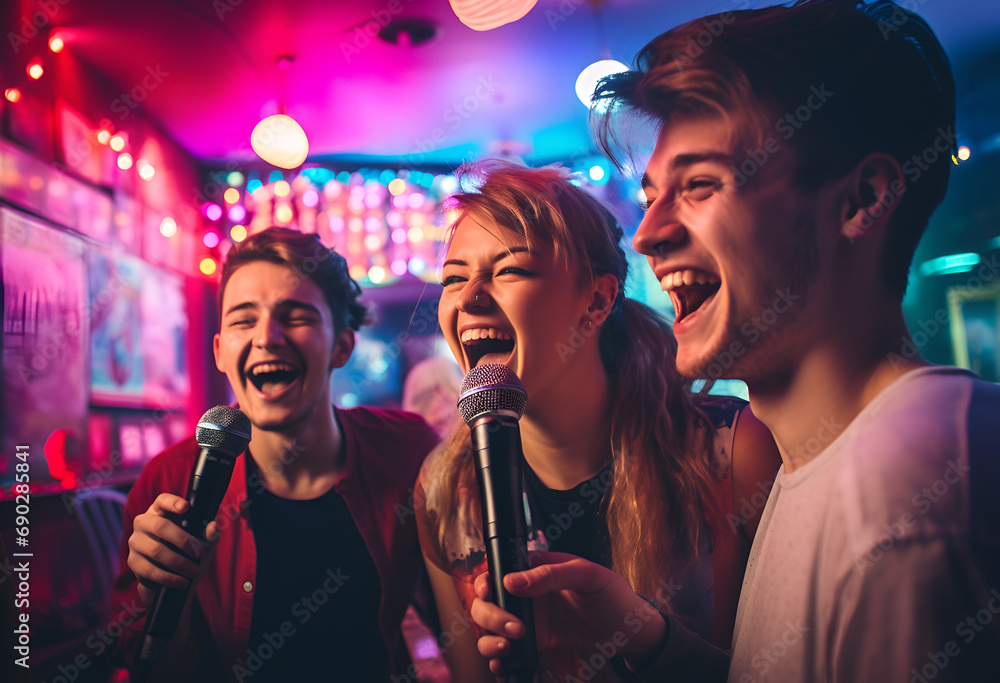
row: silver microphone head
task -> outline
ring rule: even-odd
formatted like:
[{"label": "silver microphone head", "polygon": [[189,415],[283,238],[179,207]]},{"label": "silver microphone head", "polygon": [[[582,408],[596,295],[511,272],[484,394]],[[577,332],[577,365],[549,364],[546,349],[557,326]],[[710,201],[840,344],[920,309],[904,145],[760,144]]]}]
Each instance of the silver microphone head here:
[{"label": "silver microphone head", "polygon": [[211,408],[201,417],[196,430],[196,440],[199,446],[219,449],[235,455],[242,453],[247,447],[251,438],[251,423],[248,417],[238,409],[223,405]]},{"label": "silver microphone head", "polygon": [[458,401],[458,409],[466,423],[470,425],[478,418],[484,416],[503,416],[519,420],[523,414],[526,400],[526,393],[517,375],[506,366],[501,364],[485,364],[472,369],[465,377],[462,384]]}]

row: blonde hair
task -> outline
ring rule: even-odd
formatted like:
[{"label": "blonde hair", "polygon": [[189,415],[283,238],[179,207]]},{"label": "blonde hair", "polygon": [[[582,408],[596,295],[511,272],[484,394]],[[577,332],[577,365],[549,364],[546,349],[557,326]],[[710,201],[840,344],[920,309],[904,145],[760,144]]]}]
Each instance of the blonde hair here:
[{"label": "blonde hair", "polygon": [[[706,416],[692,404],[689,389],[675,368],[676,343],[666,321],[645,305],[623,296],[628,263],[620,242],[624,234],[618,222],[601,203],[571,183],[565,170],[555,167],[533,169],[495,160],[459,169],[463,178],[476,177],[480,182],[478,191],[458,195],[452,199],[460,214],[456,224],[467,215],[480,224],[494,224],[523,235],[529,246],[540,243],[553,247],[554,258],[563,260],[587,282],[610,272],[619,280],[619,294],[598,339],[602,360],[611,387],[612,482],[601,504],[610,536],[613,568],[627,579],[636,592],[653,597],[665,580],[684,568],[697,554],[700,526],[706,514],[718,515],[711,450],[714,431]],[[443,549],[454,528],[479,529],[481,514],[477,495],[460,498],[458,492],[477,491],[467,428],[462,425],[446,439],[441,454],[430,470],[433,494],[432,536]]]}]

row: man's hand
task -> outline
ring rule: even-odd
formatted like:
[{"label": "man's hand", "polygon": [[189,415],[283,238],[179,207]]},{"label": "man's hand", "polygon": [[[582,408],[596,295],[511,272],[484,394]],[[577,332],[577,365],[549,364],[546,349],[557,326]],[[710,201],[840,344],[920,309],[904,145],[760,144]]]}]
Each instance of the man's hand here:
[{"label": "man's hand", "polygon": [[[625,579],[611,570],[573,555],[550,552],[532,552],[532,569],[504,576],[504,586],[514,595],[534,598],[535,626],[539,649],[568,648],[591,650],[598,644],[613,643],[630,666],[638,666],[657,655],[668,634],[666,621],[650,604],[634,593]],[[501,658],[510,652],[509,640],[524,637],[524,624],[491,601],[489,576],[484,573],[475,579],[476,598],[471,609],[472,618],[481,627],[495,635],[486,635],[479,640],[478,647],[481,654],[490,659],[490,668],[495,674],[502,675]]]},{"label": "man's hand", "polygon": [[183,588],[193,581],[192,588],[196,585],[202,574],[201,567],[208,564],[203,559],[213,550],[218,539],[217,524],[213,521],[206,528],[206,542],[186,532],[171,519],[187,511],[189,504],[185,499],[169,493],[161,493],[146,512],[135,517],[133,531],[129,539],[128,567],[139,579],[138,592],[145,606],[149,607],[154,597],[157,586]]}]

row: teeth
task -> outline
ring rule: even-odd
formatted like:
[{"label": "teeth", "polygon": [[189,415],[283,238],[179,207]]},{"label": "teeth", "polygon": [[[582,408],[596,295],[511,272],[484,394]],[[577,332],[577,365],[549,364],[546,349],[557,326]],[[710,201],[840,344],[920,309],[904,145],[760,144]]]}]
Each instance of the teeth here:
[{"label": "teeth", "polygon": [[295,368],[290,364],[279,362],[272,362],[268,363],[264,363],[256,366],[252,369],[252,373],[254,376],[265,373],[283,371],[294,372]]},{"label": "teeth", "polygon": [[461,341],[465,343],[486,338],[504,340],[511,340],[512,336],[505,332],[496,328],[473,328],[464,331],[461,335]]},{"label": "teeth", "polygon": [[719,277],[700,271],[689,269],[684,270],[671,272],[663,276],[660,281],[663,290],[669,291],[682,286],[691,286],[697,284],[701,285],[708,284],[717,284],[721,282]]}]

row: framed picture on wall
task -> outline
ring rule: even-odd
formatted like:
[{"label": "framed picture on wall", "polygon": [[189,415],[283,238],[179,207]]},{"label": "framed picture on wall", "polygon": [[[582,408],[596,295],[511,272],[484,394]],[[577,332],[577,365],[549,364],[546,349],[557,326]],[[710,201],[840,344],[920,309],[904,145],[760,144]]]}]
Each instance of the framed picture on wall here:
[{"label": "framed picture on wall", "polygon": [[952,287],[947,292],[953,350],[956,365],[976,372],[982,379],[993,382],[1000,382],[1000,283],[991,287]]},{"label": "framed picture on wall", "polygon": [[[15,481],[14,454],[18,446],[28,448],[32,483],[44,487],[65,475],[67,466],[78,472],[86,445],[89,309],[88,304],[83,242],[66,232],[57,230],[15,210],[0,207],[0,269],[3,283],[2,406],[2,450],[0,454],[0,487],[7,488]],[[51,448],[47,454],[43,449],[54,434],[60,434],[59,462],[50,461],[46,455],[57,456]]]}]

